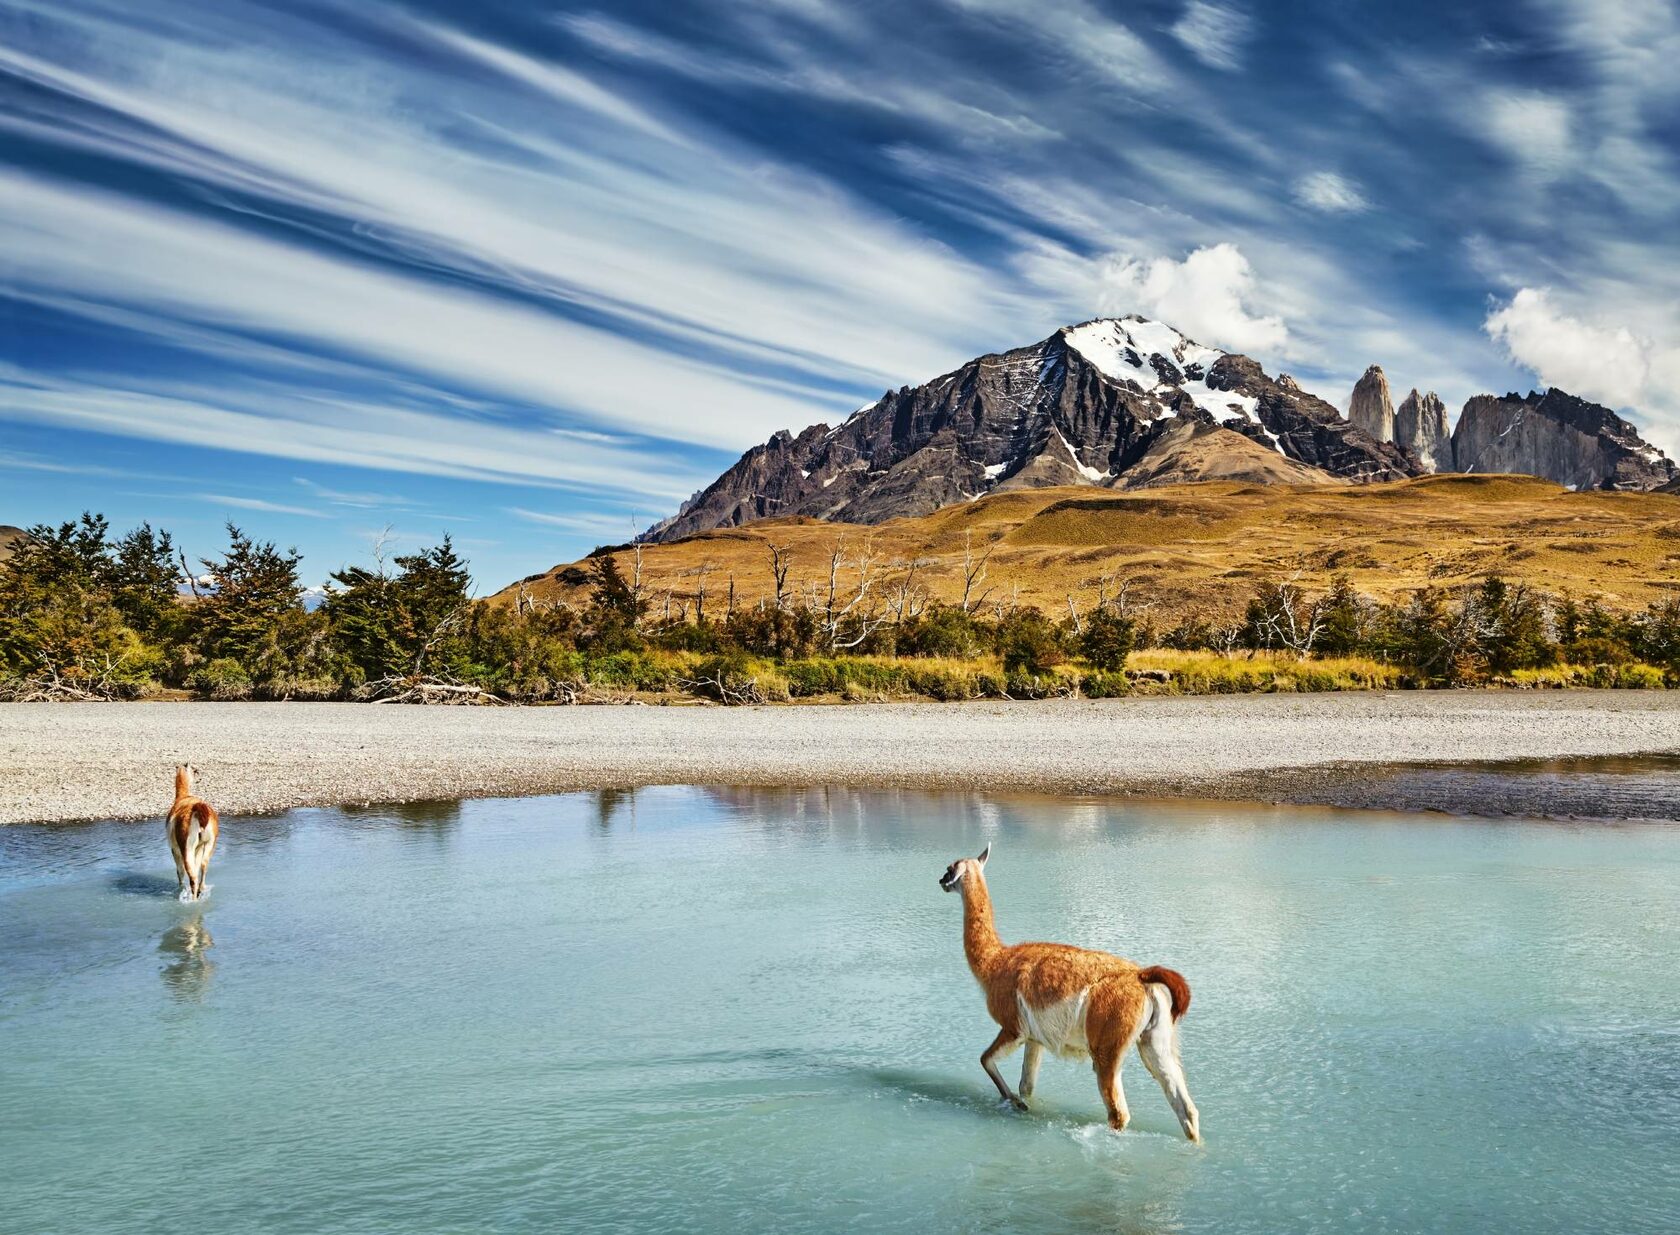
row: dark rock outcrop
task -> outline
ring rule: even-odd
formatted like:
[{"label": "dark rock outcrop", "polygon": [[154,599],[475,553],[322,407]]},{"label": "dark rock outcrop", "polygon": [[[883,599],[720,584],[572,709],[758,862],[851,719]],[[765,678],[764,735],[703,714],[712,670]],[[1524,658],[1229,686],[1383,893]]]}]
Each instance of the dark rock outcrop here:
[{"label": "dark rock outcrop", "polygon": [[[667,540],[767,517],[794,515],[866,523],[925,513],[999,489],[1073,484],[1118,486],[1164,432],[1183,421],[1232,429],[1292,463],[1355,481],[1401,478],[1416,471],[1403,455],[1352,427],[1332,405],[1303,392],[1287,375],[1273,380],[1250,358],[1200,346],[1165,325],[1130,316],[1067,327],[1036,345],[979,358],[924,385],[889,392],[836,427],[816,425],[796,437],[784,432],[752,450],[671,518],[648,530],[645,539]],[[1270,465],[1250,478],[1266,481]]]},{"label": "dark rock outcrop", "polygon": [[1394,443],[1423,473],[1452,472],[1454,462],[1446,407],[1434,391],[1421,395],[1414,387],[1394,414]]},{"label": "dark rock outcrop", "polygon": [[1395,418],[1388,381],[1380,366],[1373,365],[1366,370],[1353,389],[1349,406],[1348,419],[1356,427],[1378,442],[1388,443],[1395,440]]},{"label": "dark rock outcrop", "polygon": [[1575,489],[1651,490],[1661,488],[1677,478],[1676,465],[1641,438],[1634,426],[1611,410],[1555,389],[1542,393],[1473,396],[1466,404],[1452,435],[1454,464],[1457,471],[1478,473],[1507,472],[1540,476]]}]

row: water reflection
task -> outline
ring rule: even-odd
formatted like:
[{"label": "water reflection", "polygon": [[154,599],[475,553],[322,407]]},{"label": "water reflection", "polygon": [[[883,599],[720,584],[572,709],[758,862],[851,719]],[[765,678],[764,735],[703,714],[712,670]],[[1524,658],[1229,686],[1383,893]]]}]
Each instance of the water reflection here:
[{"label": "water reflection", "polygon": [[161,971],[162,980],[175,997],[184,1001],[201,1000],[216,968],[207,951],[214,946],[214,940],[204,920],[204,915],[202,909],[169,929],[161,936],[158,951],[171,959]]},{"label": "water reflection", "polygon": [[340,808],[348,818],[372,823],[395,822],[417,832],[430,832],[441,838],[455,832],[460,824],[462,803],[458,800],[433,800],[358,806],[347,806]]},{"label": "water reflection", "polygon": [[610,788],[595,791],[595,809],[597,829],[604,833],[611,830],[615,818],[623,807],[628,806],[630,825],[633,831],[635,822],[636,793],[635,789]]}]

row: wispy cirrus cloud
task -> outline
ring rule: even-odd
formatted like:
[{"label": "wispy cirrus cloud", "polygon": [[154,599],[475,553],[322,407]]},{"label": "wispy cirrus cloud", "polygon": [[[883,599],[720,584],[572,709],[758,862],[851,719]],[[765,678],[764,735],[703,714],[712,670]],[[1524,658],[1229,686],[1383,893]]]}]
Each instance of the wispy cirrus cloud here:
[{"label": "wispy cirrus cloud", "polygon": [[221,506],[274,514],[280,514],[320,519],[327,516],[318,509],[278,503],[264,499],[242,496],[211,493],[197,493],[192,495],[194,500]]},{"label": "wispy cirrus cloud", "polygon": [[[308,4],[12,0],[14,36],[0,48],[0,133],[10,160],[0,175],[0,291],[16,328],[0,340],[0,422],[40,443],[118,440],[274,461],[262,499],[299,507],[298,466],[320,474],[322,510],[355,510],[346,497],[412,490],[415,511],[461,510],[469,502],[588,522],[604,503],[673,504],[770,430],[839,417],[866,398],[1101,310],[1154,312],[1196,335],[1288,364],[1335,398],[1369,362],[1453,398],[1511,383],[1535,353],[1481,333],[1487,298],[1545,286],[1560,313],[1663,340],[1680,299],[1680,266],[1662,239],[1680,225],[1680,180],[1672,150],[1680,24],[1661,0],[1534,0],[1521,14],[1311,5],[1290,12],[1216,0],[1127,7],[1090,0],[910,0],[889,7],[806,0],[626,7],[560,0],[539,10],[441,0]],[[516,527],[616,535],[512,514]]]}]

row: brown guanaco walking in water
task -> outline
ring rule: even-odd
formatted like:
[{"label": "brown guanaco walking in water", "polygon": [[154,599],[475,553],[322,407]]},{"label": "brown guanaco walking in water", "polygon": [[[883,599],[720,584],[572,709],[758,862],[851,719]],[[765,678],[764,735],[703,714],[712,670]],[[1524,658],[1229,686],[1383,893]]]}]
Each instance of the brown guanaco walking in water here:
[{"label": "brown guanaco walking in water", "polygon": [[[1112,1129],[1123,1130],[1130,1119],[1119,1073],[1125,1054],[1135,1043],[1146,1067],[1159,1083],[1189,1140],[1200,1143],[1199,1114],[1189,1093],[1180,1057],[1177,1023],[1190,1005],[1190,986],[1179,972],[1160,966],[1144,968],[1113,954],[1060,944],[1033,942],[1005,946],[995,931],[991,899],[983,873],[991,845],[976,858],[954,861],[938,881],[945,892],[960,891],[964,904],[964,948],[969,967],[985,993],[988,1012],[1001,1028],[980,1062],[1004,1099],[1023,1111],[1034,1090],[1042,1056],[1046,1049],[1066,1058],[1091,1060]],[[1011,1092],[997,1063],[1024,1043],[1026,1049],[1018,1093]]]},{"label": "brown guanaco walking in water", "polygon": [[195,901],[202,897],[210,859],[215,847],[219,830],[218,814],[206,801],[194,795],[193,784],[196,768],[189,764],[180,764],[175,770],[175,799],[167,819],[167,834],[178,877],[178,889]]}]

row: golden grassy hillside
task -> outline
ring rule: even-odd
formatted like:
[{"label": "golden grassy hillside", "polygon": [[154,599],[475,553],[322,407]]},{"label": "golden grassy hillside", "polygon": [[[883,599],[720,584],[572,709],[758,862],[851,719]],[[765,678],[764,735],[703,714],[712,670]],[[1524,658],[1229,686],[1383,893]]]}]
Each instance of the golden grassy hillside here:
[{"label": "golden grassy hillside", "polygon": [[[1081,487],[1006,492],[922,517],[866,527],[803,519],[770,520],[643,549],[644,587],[659,614],[669,593],[675,605],[691,604],[704,570],[708,613],[720,612],[733,574],[738,605],[754,604],[772,591],[767,545],[786,545],[792,557],[789,589],[808,596],[811,585],[826,586],[830,550],[843,541],[850,559],[867,545],[889,578],[920,558],[916,580],[935,597],[952,602],[962,591],[965,540],[976,554],[992,549],[984,587],[1050,611],[1065,610],[1070,590],[1088,602],[1105,572],[1132,580],[1131,595],[1152,605],[1152,617],[1168,624],[1192,610],[1204,616],[1240,612],[1256,577],[1303,567],[1316,576],[1345,571],[1367,594],[1388,599],[1426,584],[1455,585],[1496,573],[1560,594],[1599,595],[1615,607],[1639,607],[1680,586],[1680,499],[1670,495],[1568,491],[1552,483],[1528,477],[1445,475],[1371,486],[1204,483],[1121,493]],[[561,566],[504,590],[493,599],[510,602],[523,587],[535,599],[581,601],[587,594],[587,562]],[[634,566],[631,549],[614,551],[627,576]]]}]

